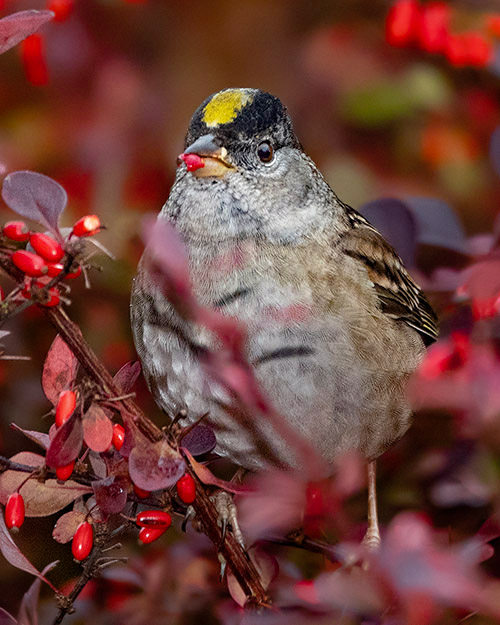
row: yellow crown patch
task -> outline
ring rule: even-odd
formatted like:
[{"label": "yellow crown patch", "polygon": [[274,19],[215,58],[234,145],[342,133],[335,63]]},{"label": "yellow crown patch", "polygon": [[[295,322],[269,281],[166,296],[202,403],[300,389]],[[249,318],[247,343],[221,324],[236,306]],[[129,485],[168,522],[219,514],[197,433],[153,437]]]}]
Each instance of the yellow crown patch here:
[{"label": "yellow crown patch", "polygon": [[244,89],[229,89],[215,95],[205,107],[203,114],[203,122],[209,127],[214,127],[231,122],[236,118],[241,109],[253,100],[253,95]]}]

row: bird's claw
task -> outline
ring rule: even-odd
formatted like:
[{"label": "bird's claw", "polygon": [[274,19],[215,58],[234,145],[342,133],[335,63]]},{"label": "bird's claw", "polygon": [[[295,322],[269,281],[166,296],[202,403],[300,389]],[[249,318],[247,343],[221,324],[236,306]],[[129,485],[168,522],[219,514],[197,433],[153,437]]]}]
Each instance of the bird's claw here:
[{"label": "bird's claw", "polygon": [[218,516],[217,524],[221,529],[221,545],[223,544],[226,536],[227,526],[230,525],[234,537],[244,551],[246,550],[244,539],[237,518],[237,510],[231,495],[225,491],[219,491],[210,497],[215,506]]},{"label": "bird's claw", "polygon": [[186,510],[184,518],[181,525],[182,532],[186,532],[187,523],[192,519],[195,517],[196,513],[194,507],[191,505],[189,505]]}]

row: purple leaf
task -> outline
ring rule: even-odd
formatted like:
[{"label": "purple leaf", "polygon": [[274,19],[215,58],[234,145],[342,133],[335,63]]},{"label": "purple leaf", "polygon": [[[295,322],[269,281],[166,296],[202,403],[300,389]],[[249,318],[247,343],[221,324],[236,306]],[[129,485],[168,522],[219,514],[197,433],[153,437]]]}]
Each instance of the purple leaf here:
[{"label": "purple leaf", "polygon": [[76,460],[80,451],[83,441],[83,430],[82,421],[79,415],[73,413],[71,417],[62,425],[58,429],[48,448],[46,456],[46,462],[49,467],[55,468],[65,466]]},{"label": "purple leaf", "polygon": [[89,448],[98,453],[106,451],[110,447],[113,434],[113,425],[103,409],[98,404],[93,403],[86,412],[83,417],[83,434],[84,440]]},{"label": "purple leaf", "polygon": [[92,486],[94,490],[97,506],[106,514],[117,514],[123,510],[127,501],[127,489],[129,482],[125,476],[111,476],[101,480],[92,482]]},{"label": "purple leaf", "polygon": [[152,443],[137,435],[136,443],[129,456],[129,470],[132,480],[138,487],[148,491],[152,491],[166,488],[176,483],[185,472],[185,460],[165,441],[160,441],[156,443]]},{"label": "purple leaf", "polygon": [[78,361],[70,349],[61,337],[57,335],[52,344],[45,360],[42,375],[42,387],[46,396],[53,405],[56,405],[60,394],[62,391],[70,388],[76,377],[78,366]]},{"label": "purple leaf", "polygon": [[106,477],[107,473],[107,468],[106,463],[103,457],[99,454],[95,452],[91,451],[90,452],[88,457],[93,470],[95,475],[100,478]]},{"label": "purple leaf", "polygon": [[53,591],[57,593],[57,590],[49,580],[44,577],[44,575],[37,570],[22,553],[14,542],[5,524],[3,514],[0,514],[0,550],[7,561],[13,566],[39,578],[50,586]]},{"label": "purple leaf", "polygon": [[186,434],[181,440],[182,446],[188,449],[193,456],[199,456],[210,452],[216,447],[216,437],[211,427],[201,424],[199,424]]},{"label": "purple leaf", "polygon": [[[36,579],[24,595],[20,607],[18,614],[18,620],[17,618],[18,625],[38,625],[39,621],[38,616],[38,602],[41,583],[41,579]],[[44,575],[55,567],[58,561],[55,561],[46,566],[43,570],[41,574]]]},{"label": "purple leaf", "polygon": [[408,206],[401,200],[394,198],[383,198],[368,203],[362,206],[360,211],[394,248],[401,258],[406,266],[411,267],[415,266],[415,257],[417,230],[415,220]]},{"label": "purple leaf", "polygon": [[9,426],[14,430],[20,432],[28,438],[46,450],[48,448],[50,440],[48,434],[36,431],[30,430],[26,430],[20,427],[17,424],[13,423]]},{"label": "purple leaf", "polygon": [[24,217],[35,221],[51,231],[61,238],[59,230],[59,218],[67,203],[67,195],[62,186],[52,179],[42,174],[29,171],[19,171],[9,174],[4,180],[2,190],[2,196],[7,205],[14,211]]},{"label": "purple leaf", "polygon": [[465,234],[462,225],[453,209],[445,202],[436,198],[426,197],[408,197],[404,200],[412,212],[417,225],[417,242],[420,244],[439,247],[463,254],[467,254],[467,246]]},{"label": "purple leaf", "polygon": [[31,35],[35,32],[44,24],[51,20],[55,16],[51,11],[43,10],[26,10],[9,15],[0,20],[0,54],[5,52],[27,37]]},{"label": "purple leaf", "polygon": [[122,393],[126,394],[130,392],[138,378],[141,372],[141,366],[140,361],[136,360],[127,363],[121,367],[115,375],[113,379],[117,387]]}]

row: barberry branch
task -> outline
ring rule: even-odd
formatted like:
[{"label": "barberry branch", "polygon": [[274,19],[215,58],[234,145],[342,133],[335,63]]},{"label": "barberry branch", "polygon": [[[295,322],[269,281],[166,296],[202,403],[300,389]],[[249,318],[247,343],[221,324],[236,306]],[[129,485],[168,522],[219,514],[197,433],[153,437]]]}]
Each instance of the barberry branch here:
[{"label": "barberry branch", "polygon": [[[164,433],[147,417],[130,397],[120,397],[124,394],[116,385],[110,373],[96,355],[83,337],[79,328],[68,316],[65,310],[60,306],[49,309],[36,303],[71,350],[88,376],[94,383],[101,400],[111,402],[121,414],[132,418],[139,431],[153,444],[164,437]],[[192,505],[200,528],[209,538],[223,557],[246,595],[250,604],[265,606],[270,604],[270,600],[261,582],[259,574],[243,549],[230,532],[223,538],[221,529],[218,525],[218,514],[214,505],[210,498],[210,488],[202,484],[188,463],[187,470],[196,483],[196,498]],[[0,248],[0,268],[18,283],[22,283],[24,275],[11,263],[9,250]],[[55,624],[61,622],[66,610]]]}]

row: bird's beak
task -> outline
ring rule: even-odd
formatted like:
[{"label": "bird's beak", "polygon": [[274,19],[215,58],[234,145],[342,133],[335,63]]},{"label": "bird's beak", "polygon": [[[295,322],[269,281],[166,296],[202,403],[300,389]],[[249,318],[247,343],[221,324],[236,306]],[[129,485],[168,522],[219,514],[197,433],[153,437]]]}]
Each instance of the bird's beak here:
[{"label": "bird's beak", "polygon": [[222,178],[227,172],[234,169],[234,166],[229,163],[227,159],[227,150],[223,147],[218,146],[215,142],[215,137],[211,133],[200,137],[185,150],[178,158],[178,162],[183,161],[194,176],[201,178],[210,177]]}]

